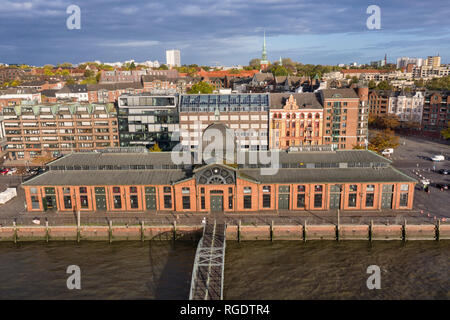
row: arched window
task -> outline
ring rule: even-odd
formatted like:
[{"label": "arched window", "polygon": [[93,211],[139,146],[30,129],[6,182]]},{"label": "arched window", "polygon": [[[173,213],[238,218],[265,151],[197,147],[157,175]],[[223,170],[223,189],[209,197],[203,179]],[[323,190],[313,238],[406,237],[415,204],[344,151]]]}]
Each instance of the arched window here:
[{"label": "arched window", "polygon": [[308,119],[311,119],[312,118],[312,114],[310,113],[308,113]]}]

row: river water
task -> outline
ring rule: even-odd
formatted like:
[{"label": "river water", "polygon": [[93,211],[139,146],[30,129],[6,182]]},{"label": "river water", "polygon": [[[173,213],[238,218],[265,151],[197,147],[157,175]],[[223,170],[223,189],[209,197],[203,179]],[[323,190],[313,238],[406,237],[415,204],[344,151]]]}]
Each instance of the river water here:
[{"label": "river water", "polygon": [[[224,295],[226,299],[450,299],[450,277],[449,272],[450,242],[376,242],[372,243],[355,241],[337,242],[329,241],[303,242],[232,242],[227,242]],[[39,243],[0,243],[0,299],[184,299],[188,297],[196,243],[186,242],[153,241],[144,243],[136,242],[118,242],[110,244],[99,242],[83,242],[79,244],[67,242]],[[66,272],[68,265],[78,265],[81,270],[81,290],[67,290],[66,281],[69,276]],[[366,284],[369,275],[365,271],[369,265],[378,265],[381,269],[381,290],[368,290]]]}]

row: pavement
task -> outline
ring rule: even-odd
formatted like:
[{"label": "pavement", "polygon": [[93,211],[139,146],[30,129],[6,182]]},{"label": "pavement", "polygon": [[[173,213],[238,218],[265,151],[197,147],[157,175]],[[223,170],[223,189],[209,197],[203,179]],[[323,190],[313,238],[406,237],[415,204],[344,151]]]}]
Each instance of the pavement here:
[{"label": "pavement", "polygon": [[[336,210],[330,211],[289,211],[267,212],[254,214],[242,213],[190,213],[144,212],[113,213],[109,212],[81,213],[81,224],[102,225],[107,225],[110,219],[115,224],[139,224],[141,220],[147,225],[171,225],[175,222],[179,225],[200,225],[203,218],[232,224],[236,224],[240,221],[244,224],[304,224],[305,220],[309,224],[337,224],[338,214]],[[342,224],[367,224],[372,221],[376,224],[394,224],[404,223],[406,218],[407,223],[434,224],[438,220],[444,218],[446,223],[450,223],[450,190],[441,191],[433,186],[430,187],[430,193],[425,193],[418,185],[415,191],[413,211],[394,211],[390,210],[370,211],[340,211],[338,221]],[[421,179],[415,172],[431,180],[432,184],[441,182],[450,183],[450,176],[439,174],[433,171],[433,166],[438,170],[444,168],[450,168],[450,145],[414,137],[401,137],[399,146],[394,152],[392,159],[395,167],[413,178]],[[43,213],[29,213],[25,211],[25,203],[24,192],[20,185],[25,177],[15,175],[11,176],[0,176],[0,192],[9,187],[17,187],[18,196],[3,205],[0,205],[0,225],[12,225],[14,220],[19,225],[30,225],[35,217],[39,218],[43,224],[46,219],[50,225],[76,225],[76,213],[47,212]],[[446,160],[437,164],[427,159],[434,154],[442,154],[446,156]]]}]

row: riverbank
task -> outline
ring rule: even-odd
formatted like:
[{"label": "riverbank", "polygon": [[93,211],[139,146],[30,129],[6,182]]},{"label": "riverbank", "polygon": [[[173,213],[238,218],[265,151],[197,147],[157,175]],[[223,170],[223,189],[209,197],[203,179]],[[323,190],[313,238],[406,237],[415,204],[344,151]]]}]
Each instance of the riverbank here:
[{"label": "riverbank", "polygon": [[[227,225],[226,234],[227,240],[236,241],[270,240],[274,241],[283,240],[303,241],[316,240],[408,240],[450,240],[450,224],[442,224],[438,221],[435,225],[431,224],[370,224],[366,225],[362,224],[318,225],[309,224],[297,225],[277,225],[273,224],[267,225]],[[203,225],[184,225],[148,226],[143,223],[136,225],[114,226],[111,222],[109,226],[99,225],[79,226],[52,226],[48,225],[42,226],[12,226],[0,227],[0,241],[18,242],[33,241],[106,241],[110,242],[117,241],[177,240],[197,241],[202,236]]]}]

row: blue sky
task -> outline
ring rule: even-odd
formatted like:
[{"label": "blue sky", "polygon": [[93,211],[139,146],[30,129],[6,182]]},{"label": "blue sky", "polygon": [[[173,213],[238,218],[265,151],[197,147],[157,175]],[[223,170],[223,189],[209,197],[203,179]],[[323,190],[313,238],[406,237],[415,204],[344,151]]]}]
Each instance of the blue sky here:
[{"label": "blue sky", "polygon": [[[450,63],[450,5],[448,0],[390,0],[386,1],[340,0],[333,1],[271,0],[107,0],[0,0],[0,62],[40,65],[67,62],[75,63],[96,60],[111,62],[133,59],[137,61],[154,60],[165,62],[165,49],[180,48],[182,64],[247,64],[250,59],[261,55],[263,29],[266,30],[269,61],[278,60],[281,55],[303,63],[324,64],[348,63],[354,61],[365,63],[384,58],[385,52],[390,62],[401,56],[423,57],[440,53],[443,63]],[[81,30],[68,30],[66,26],[66,8],[72,4],[78,5],[81,10]],[[369,30],[366,26],[367,15],[366,10],[369,5],[378,5],[381,10],[381,30]]]}]

